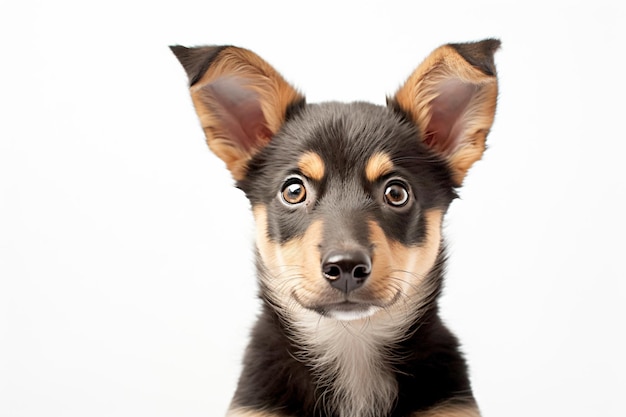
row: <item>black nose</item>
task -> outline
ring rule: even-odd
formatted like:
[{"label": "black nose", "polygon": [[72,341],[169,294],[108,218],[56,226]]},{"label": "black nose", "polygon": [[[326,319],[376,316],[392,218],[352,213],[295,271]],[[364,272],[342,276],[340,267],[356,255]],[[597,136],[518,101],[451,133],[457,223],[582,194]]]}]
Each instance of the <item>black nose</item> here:
[{"label": "black nose", "polygon": [[362,286],[371,273],[372,265],[371,259],[368,253],[362,250],[353,250],[349,251],[332,251],[328,252],[322,261],[322,272],[325,278],[329,281],[330,285],[346,293],[348,293]]}]

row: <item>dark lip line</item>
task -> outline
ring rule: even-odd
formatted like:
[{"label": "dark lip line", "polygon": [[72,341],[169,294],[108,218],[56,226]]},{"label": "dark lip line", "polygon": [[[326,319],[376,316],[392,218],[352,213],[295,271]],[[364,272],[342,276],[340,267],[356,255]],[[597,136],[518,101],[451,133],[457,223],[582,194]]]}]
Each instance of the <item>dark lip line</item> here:
[{"label": "dark lip line", "polygon": [[336,303],[332,303],[320,305],[307,305],[302,302],[294,291],[292,291],[292,296],[296,301],[299,305],[306,309],[317,312],[319,314],[326,316],[333,307],[342,305],[349,305],[360,306],[364,308],[374,307],[383,308],[383,309],[391,306],[396,303],[399,299],[401,295],[401,291],[397,291],[393,298],[387,303],[381,304],[370,302],[357,302],[346,300]]}]

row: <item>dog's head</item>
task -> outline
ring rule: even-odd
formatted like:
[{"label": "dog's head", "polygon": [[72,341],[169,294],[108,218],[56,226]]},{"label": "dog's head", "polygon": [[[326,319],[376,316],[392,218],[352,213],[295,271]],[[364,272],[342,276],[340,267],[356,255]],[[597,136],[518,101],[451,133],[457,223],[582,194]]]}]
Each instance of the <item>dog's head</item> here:
[{"label": "dog's head", "polygon": [[303,96],[286,82],[278,72],[252,52],[229,45],[197,48],[171,47],[189,75],[191,95],[211,150],[220,157],[250,200],[257,225],[258,264],[263,297],[284,313],[312,313],[347,321],[373,316],[380,311],[414,311],[439,285],[431,273],[437,266],[441,251],[441,220],[472,163],[481,158],[496,107],[497,85],[493,55],[500,42],[494,39],[475,43],[445,45],[435,50],[412,74],[385,107],[364,103],[306,104]]}]

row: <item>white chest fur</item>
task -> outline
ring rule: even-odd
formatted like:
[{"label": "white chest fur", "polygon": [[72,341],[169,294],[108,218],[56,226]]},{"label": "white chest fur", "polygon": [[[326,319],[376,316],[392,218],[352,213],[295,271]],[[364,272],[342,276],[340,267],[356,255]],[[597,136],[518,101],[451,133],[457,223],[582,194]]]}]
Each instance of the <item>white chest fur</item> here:
[{"label": "white chest fur", "polygon": [[335,410],[340,417],[375,417],[387,414],[393,405],[397,394],[397,385],[389,365],[388,352],[397,339],[400,329],[382,322],[374,317],[355,321],[341,321],[305,313],[296,321],[299,338],[298,343],[304,345],[309,353],[302,359],[311,365],[322,395],[318,407],[327,410]]}]

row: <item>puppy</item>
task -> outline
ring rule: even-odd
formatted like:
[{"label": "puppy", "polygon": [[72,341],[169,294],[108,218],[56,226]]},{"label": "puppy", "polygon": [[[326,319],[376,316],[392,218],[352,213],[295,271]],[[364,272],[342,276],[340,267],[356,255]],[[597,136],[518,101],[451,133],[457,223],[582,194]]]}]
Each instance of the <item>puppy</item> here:
[{"label": "puppy", "polygon": [[170,47],[189,76],[191,97],[211,151],[224,161],[238,186],[249,198],[256,224],[256,264],[262,309],[245,355],[242,372],[227,417],[394,417],[479,416],[479,412],[472,394],[466,364],[458,348],[457,340],[439,318],[437,300],[441,290],[446,255],[441,233],[442,219],[472,164],[482,156],[496,108],[497,82],[493,56],[501,42],[490,38],[481,42],[445,45],[433,51],[383,107],[362,102],[309,104],[275,69],[251,51],[232,46]]}]

